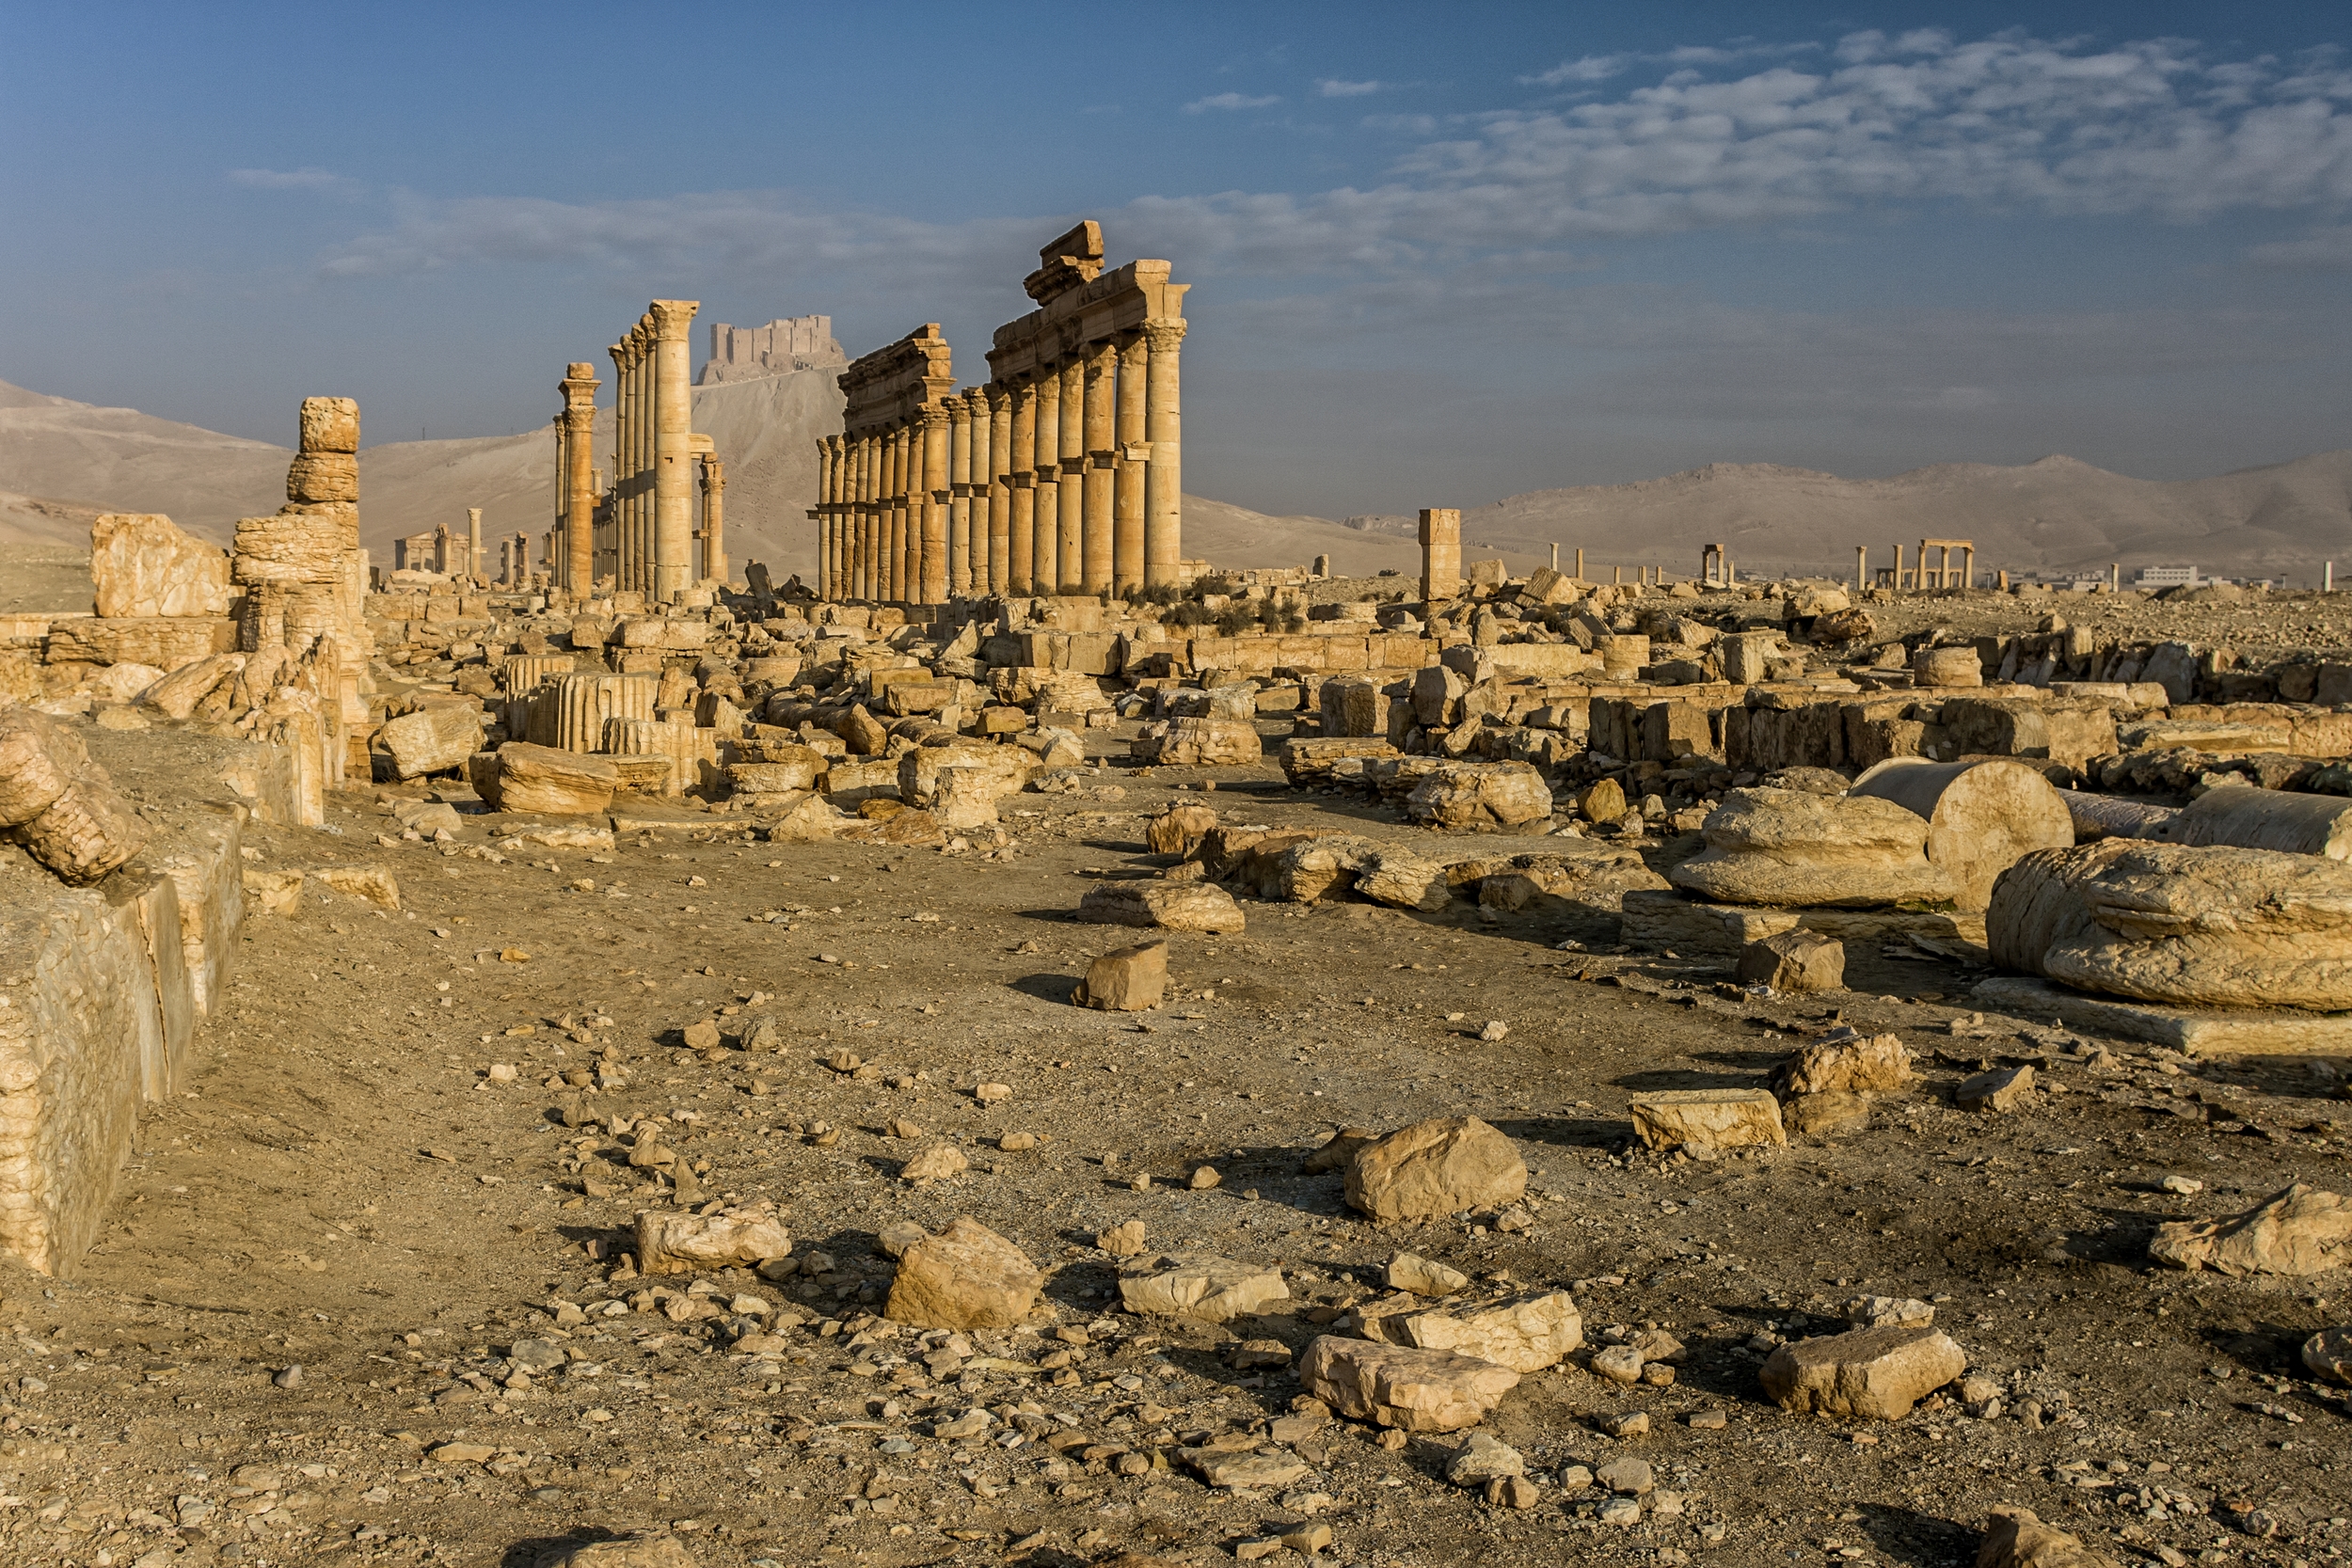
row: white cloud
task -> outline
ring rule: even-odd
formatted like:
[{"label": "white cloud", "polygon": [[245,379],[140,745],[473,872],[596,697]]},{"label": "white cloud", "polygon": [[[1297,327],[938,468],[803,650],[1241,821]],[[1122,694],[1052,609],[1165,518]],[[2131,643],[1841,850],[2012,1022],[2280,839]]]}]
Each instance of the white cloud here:
[{"label": "white cloud", "polygon": [[1316,89],[1319,96],[1327,98],[1339,98],[1369,95],[1380,91],[1385,85],[1377,80],[1364,81],[1352,81],[1326,78],[1316,81]]},{"label": "white cloud", "polygon": [[359,182],[318,167],[306,166],[295,170],[283,171],[262,168],[237,168],[227,171],[230,182],[253,188],[271,190],[305,190],[344,194],[356,192],[359,187]]},{"label": "white cloud", "polygon": [[1193,101],[1183,105],[1183,113],[1196,114],[1211,110],[1239,110],[1264,107],[1280,102],[1279,95],[1265,96],[1248,96],[1236,91],[1229,91]]},{"label": "white cloud", "polygon": [[1620,73],[1635,62],[1635,55],[1620,54],[1606,55],[1588,55],[1520,79],[1525,84],[1550,87],[1597,83]]}]

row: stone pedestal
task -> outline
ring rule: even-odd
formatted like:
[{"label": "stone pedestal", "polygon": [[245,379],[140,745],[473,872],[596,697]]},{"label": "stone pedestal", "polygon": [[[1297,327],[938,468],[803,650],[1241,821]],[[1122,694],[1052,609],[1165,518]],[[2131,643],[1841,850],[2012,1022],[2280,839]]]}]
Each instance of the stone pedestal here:
[{"label": "stone pedestal", "polygon": [[1422,550],[1422,596],[1424,601],[1441,601],[1458,596],[1461,586],[1460,514],[1458,509],[1423,509],[1420,514],[1419,538]]}]

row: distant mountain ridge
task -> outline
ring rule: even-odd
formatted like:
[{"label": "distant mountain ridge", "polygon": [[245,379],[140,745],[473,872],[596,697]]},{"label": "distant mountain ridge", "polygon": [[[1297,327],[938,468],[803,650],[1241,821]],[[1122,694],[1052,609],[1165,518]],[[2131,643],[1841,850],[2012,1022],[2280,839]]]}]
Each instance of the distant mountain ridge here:
[{"label": "distant mountain ridge", "polygon": [[[1908,562],[1921,536],[1974,539],[1979,569],[2061,570],[2190,562],[2212,574],[2315,577],[2323,561],[2352,562],[2352,451],[2334,451],[2208,478],[2172,482],[2134,480],[2059,454],[2020,466],[1946,462],[1879,479],[1852,479],[1783,465],[1715,463],[1632,483],[1537,490],[1463,511],[1465,557],[1502,556],[1520,569],[1584,548],[1588,575],[1648,564],[1693,573],[1703,545],[1721,542],[1743,568],[1851,573],[1857,544],[1883,566],[1899,542]],[[0,382],[0,541],[68,542],[97,510],[163,511],[192,531],[225,543],[234,519],[276,510],[291,450],[136,413],[50,397]],[[814,530],[804,515],[817,491],[817,438],[838,431],[842,398],[828,368],[696,387],[693,428],[710,435],[726,467],[729,553],[808,577],[815,569]],[[485,533],[546,531],[555,510],[553,438],[547,430],[513,436],[387,443],[361,451],[362,540],[388,564],[391,539],[445,522],[462,531],[467,506],[484,507]],[[1415,569],[1414,515],[1272,516],[1187,495],[1184,554],[1233,566],[1300,564],[1327,552],[1343,575]],[[610,438],[610,409],[599,416],[599,442]]]}]

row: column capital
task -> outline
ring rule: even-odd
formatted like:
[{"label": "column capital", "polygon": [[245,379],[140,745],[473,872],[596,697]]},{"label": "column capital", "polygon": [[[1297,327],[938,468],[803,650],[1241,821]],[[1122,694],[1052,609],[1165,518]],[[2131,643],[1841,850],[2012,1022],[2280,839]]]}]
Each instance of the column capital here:
[{"label": "column capital", "polygon": [[992,412],[1009,406],[1013,395],[1012,389],[1002,383],[992,381],[977,389],[985,398]]},{"label": "column capital", "polygon": [[966,423],[972,416],[972,408],[961,395],[947,399],[942,404],[934,405],[942,410],[946,420],[949,424]]},{"label": "column capital", "polygon": [[656,299],[650,303],[646,318],[651,323],[652,336],[660,341],[669,341],[684,336],[700,306],[697,300]]},{"label": "column capital", "polygon": [[1170,354],[1177,352],[1185,335],[1187,325],[1183,319],[1149,321],[1141,328],[1152,355]]}]

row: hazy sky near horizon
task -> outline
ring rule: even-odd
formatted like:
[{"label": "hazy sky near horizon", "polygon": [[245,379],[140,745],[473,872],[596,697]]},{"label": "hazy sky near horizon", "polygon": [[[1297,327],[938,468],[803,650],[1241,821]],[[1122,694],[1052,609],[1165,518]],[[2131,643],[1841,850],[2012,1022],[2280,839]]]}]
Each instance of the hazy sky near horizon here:
[{"label": "hazy sky near horizon", "polygon": [[703,323],[827,312],[852,356],[939,320],[970,383],[1042,244],[1081,215],[1102,220],[1111,261],[1166,256],[1192,288],[1184,361],[1187,488],[1261,510],[1333,515],[1486,501],[1535,487],[1635,480],[1714,461],[1769,461],[1868,476],[1949,459],[2017,464],[2055,451],[2150,479],[2188,477],[2352,445],[2352,17],[2342,4],[1933,5],[1105,5],[176,7],[0,1],[0,381],[290,444],[300,395],[360,398],[368,442],[543,428],[566,359],[596,359],[655,295],[700,298]]}]

